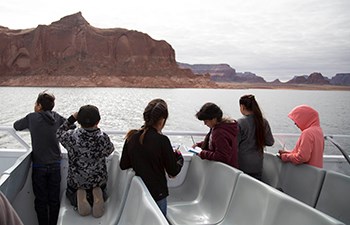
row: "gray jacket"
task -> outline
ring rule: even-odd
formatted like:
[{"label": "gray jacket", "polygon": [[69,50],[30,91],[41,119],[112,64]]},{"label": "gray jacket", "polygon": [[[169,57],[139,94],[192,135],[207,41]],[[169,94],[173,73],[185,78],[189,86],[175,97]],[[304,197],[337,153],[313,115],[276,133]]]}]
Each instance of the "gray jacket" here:
[{"label": "gray jacket", "polygon": [[[258,149],[256,139],[255,129],[254,115],[249,115],[242,118],[238,119],[239,128],[238,141],[238,154],[239,166],[242,171],[246,173],[261,173],[263,164],[263,155]],[[265,146],[272,146],[274,143],[274,139],[268,121],[264,118],[265,130]]]},{"label": "gray jacket", "polygon": [[57,162],[61,159],[61,153],[58,141],[56,137],[56,131],[60,126],[66,119],[57,113],[53,111],[43,111],[39,112],[34,112],[30,113],[22,119],[17,120],[14,124],[14,129],[19,131],[29,129],[31,135],[32,151],[32,159],[34,164],[51,164]]}]

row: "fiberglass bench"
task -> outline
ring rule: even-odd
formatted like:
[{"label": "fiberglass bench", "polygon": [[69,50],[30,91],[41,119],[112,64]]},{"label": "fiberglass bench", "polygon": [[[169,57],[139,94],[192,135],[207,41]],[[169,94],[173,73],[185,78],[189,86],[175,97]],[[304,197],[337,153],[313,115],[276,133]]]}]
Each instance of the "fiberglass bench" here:
[{"label": "fiberglass bench", "polygon": [[107,161],[108,175],[107,192],[108,198],[105,203],[105,211],[103,216],[99,218],[95,218],[91,215],[83,217],[79,215],[65,195],[65,190],[62,196],[58,222],[57,225],[76,224],[107,224],[112,225],[117,224],[121,216],[122,211],[125,203],[128,191],[130,187],[131,181],[135,174],[131,169],[127,170],[121,170],[119,166],[119,153],[114,152],[112,156]]},{"label": "fiberglass bench", "polygon": [[270,153],[265,153],[264,156],[263,172],[262,179],[263,181],[273,187],[278,189],[291,196],[311,206],[311,207],[315,207],[324,179],[326,171],[306,164],[295,165],[291,163],[286,163],[282,161],[276,156]]},{"label": "fiberglass bench", "polygon": [[174,225],[177,224],[217,224],[223,219],[235,186],[237,178],[242,172],[227,165],[219,162],[204,160],[201,159],[197,156],[193,156],[191,161],[184,181],[180,186],[169,188],[167,216],[170,223]]},{"label": "fiberglass bench", "polygon": [[239,174],[233,195],[231,199],[229,207],[223,220],[220,224],[221,225],[293,225],[297,224],[299,225],[306,224],[304,225],[314,224],[321,225],[344,224],[339,221],[293,198],[262,182],[258,181],[251,177],[245,174]]},{"label": "fiberglass bench", "polygon": [[36,213],[33,205],[34,201],[34,196],[32,186],[32,164],[31,151],[29,151],[20,156],[10,168],[3,172],[0,178],[0,189],[10,202],[14,208],[17,212],[23,222],[28,221],[36,223],[37,219]]},{"label": "fiberglass bench", "polygon": [[118,223],[120,225],[152,225],[150,224],[159,225],[167,225],[169,224],[151,195],[148,190],[141,178],[135,175],[132,179],[130,187],[121,217]]},{"label": "fiberglass bench", "polygon": [[12,204],[16,198],[16,196],[19,194],[26,183],[28,176],[29,175],[30,175],[32,159],[31,158],[31,152],[28,152],[18,158],[13,165],[2,173],[0,179],[0,189],[1,191]]},{"label": "fiberglass bench", "polygon": [[327,171],[325,177],[319,197],[315,208],[345,223],[346,224],[350,224],[350,211],[349,207],[350,201],[350,177],[336,172],[331,171]]}]

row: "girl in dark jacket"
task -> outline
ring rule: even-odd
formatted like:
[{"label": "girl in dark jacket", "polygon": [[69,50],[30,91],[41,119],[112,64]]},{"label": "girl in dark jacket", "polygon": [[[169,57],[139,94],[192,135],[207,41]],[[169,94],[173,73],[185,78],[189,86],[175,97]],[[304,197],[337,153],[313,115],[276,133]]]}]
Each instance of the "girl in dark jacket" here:
[{"label": "girl in dark jacket", "polygon": [[223,118],[223,112],[216,104],[212,103],[205,103],[201,108],[199,112],[197,112],[196,117],[200,120],[204,121],[204,124],[208,126],[210,130],[203,141],[196,144],[192,146],[194,148],[198,146],[203,149],[198,155],[203,159],[218,161],[222,162],[233,167],[238,168],[237,143],[237,138],[238,128],[236,120],[231,120],[227,118]]},{"label": "girl in dark jacket", "polygon": [[179,151],[174,152],[171,144],[169,138],[161,133],[168,116],[168,111],[166,102],[161,99],[153,99],[147,106],[144,111],[143,115],[145,123],[140,130],[132,130],[127,133],[125,142],[123,148],[120,164],[121,169],[133,168],[137,176],[140,176],[154,199],[164,215],[166,216],[167,203],[166,198],[169,194],[167,184],[166,173],[171,177],[175,177],[181,170],[183,163],[183,157]]}]

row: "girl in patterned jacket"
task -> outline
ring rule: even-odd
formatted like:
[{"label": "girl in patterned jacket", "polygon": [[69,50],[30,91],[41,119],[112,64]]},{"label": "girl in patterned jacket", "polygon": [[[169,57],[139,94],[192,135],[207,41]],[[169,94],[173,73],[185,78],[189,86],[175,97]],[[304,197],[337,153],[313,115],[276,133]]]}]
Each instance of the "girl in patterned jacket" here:
[{"label": "girl in patterned jacket", "polygon": [[[67,186],[66,195],[73,206],[77,207],[79,214],[83,216],[89,215],[92,208],[92,215],[95,217],[101,217],[104,212],[104,201],[106,198],[105,190],[107,182],[107,173],[106,158],[114,151],[114,147],[107,134],[103,132],[97,127],[100,120],[99,110],[96,106],[86,105],[81,107],[79,111],[68,118],[68,120],[57,130],[57,136],[62,145],[67,149],[68,153],[69,169],[68,167]],[[81,128],[71,129],[76,120],[81,126]]]}]

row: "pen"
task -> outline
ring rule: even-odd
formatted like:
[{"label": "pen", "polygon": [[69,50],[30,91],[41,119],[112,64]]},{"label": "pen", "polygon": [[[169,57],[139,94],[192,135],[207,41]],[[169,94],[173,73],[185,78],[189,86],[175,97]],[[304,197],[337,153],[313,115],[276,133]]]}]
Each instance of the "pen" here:
[{"label": "pen", "polygon": [[193,144],[196,144],[192,135],[191,137]]}]

